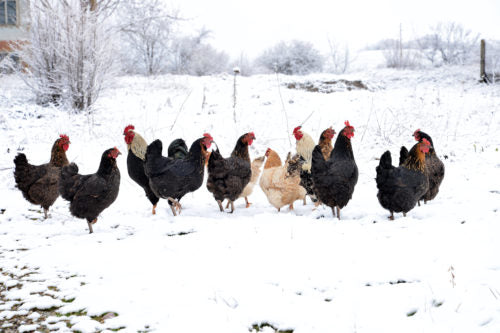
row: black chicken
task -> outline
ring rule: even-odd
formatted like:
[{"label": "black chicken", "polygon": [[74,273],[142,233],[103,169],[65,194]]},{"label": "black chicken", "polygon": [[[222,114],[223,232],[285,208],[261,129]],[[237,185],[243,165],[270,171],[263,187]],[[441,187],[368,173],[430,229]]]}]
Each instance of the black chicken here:
[{"label": "black chicken", "polygon": [[95,224],[100,213],[114,202],[118,196],[120,181],[120,173],[116,163],[116,159],[120,153],[118,149],[114,147],[103,152],[99,167],[96,173],[88,175],[82,175],[78,174],[78,167],[75,163],[65,166],[61,169],[61,177],[59,185],[59,190],[62,197],[66,200],[70,201],[70,211],[73,216],[86,219],[89,227],[89,233],[93,233],[92,225]]},{"label": "black chicken", "polygon": [[168,153],[168,157],[175,159],[184,159],[187,157],[189,152],[186,144],[184,140],[180,138],[171,142],[169,146],[167,151]]},{"label": "black chicken", "polygon": [[428,152],[430,147],[430,142],[425,139],[413,146],[404,162],[398,167],[393,166],[390,152],[388,150],[381,156],[379,165],[376,169],[377,175],[376,180],[378,191],[377,197],[382,207],[389,210],[391,214],[389,218],[394,220],[394,212],[403,212],[404,217],[408,211],[414,208],[417,202],[428,189],[428,181],[425,174],[426,164],[426,160],[425,156]]},{"label": "black chicken", "polygon": [[66,156],[66,152],[69,147],[70,141],[67,135],[62,134],[54,143],[51,150],[51,157],[49,162],[41,165],[33,165],[29,163],[25,154],[21,153],[16,156],[14,160],[15,166],[14,176],[17,187],[20,189],[25,199],[31,203],[42,207],[44,211],[44,217],[47,218],[49,209],[59,196],[59,176],[61,167],[69,164]]},{"label": "black chicken", "polygon": [[218,148],[211,153],[208,164],[208,171],[207,188],[213,195],[218,204],[221,212],[223,210],[222,201],[228,199],[231,205],[231,214],[234,210],[234,201],[237,199],[251,179],[251,169],[250,158],[248,150],[248,146],[255,140],[254,132],[250,132],[243,135],[239,138],[233,151],[229,158],[223,158]]},{"label": "black chicken", "polygon": [[162,156],[162,143],[159,139],[154,141],[147,147],[145,165],[145,172],[149,179],[149,185],[157,197],[167,199],[172,211],[173,215],[176,216],[176,209],[180,212],[182,207],[178,201],[186,194],[196,190],[203,184],[204,172],[205,158],[213,140],[210,134],[205,133],[203,137],[194,141],[185,159],[176,159]]},{"label": "black chicken", "polygon": [[440,160],[435,151],[435,148],[431,137],[427,134],[423,132],[419,129],[414,132],[414,136],[416,140],[420,142],[424,139],[428,140],[431,146],[427,155],[426,153],[426,160],[425,162],[426,166],[425,173],[428,179],[429,183],[429,187],[427,191],[419,200],[424,200],[425,205],[429,200],[433,200],[436,196],[438,194],[440,185],[444,178],[445,170],[444,163]]},{"label": "black chicken", "polygon": [[338,135],[333,149],[327,161],[323,156],[320,144],[314,147],[312,158],[312,175],[315,192],[318,196],[320,201],[331,208],[335,217],[335,207],[337,211],[337,216],[340,220],[340,209],[347,205],[352,196],[356,184],[358,179],[358,169],[355,161],[351,144],[351,139],[354,135],[354,128],[346,120],[345,126]]}]

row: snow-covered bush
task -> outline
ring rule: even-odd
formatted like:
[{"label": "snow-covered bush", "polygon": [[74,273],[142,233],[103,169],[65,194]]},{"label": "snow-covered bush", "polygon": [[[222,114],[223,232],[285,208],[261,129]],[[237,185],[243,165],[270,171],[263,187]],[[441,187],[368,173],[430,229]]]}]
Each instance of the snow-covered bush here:
[{"label": "snow-covered bush", "polygon": [[28,34],[28,42],[20,52],[21,58],[27,66],[21,73],[24,80],[36,95],[39,103],[44,104],[50,103],[67,105],[76,110],[86,110],[96,101],[103,87],[104,82],[110,72],[114,58],[113,49],[113,35],[108,24],[109,15],[116,4],[116,0],[103,0],[98,2],[94,0],[39,0],[29,2],[30,26]]},{"label": "snow-covered bush", "polygon": [[327,71],[338,74],[342,74],[348,71],[350,66],[353,59],[348,46],[347,43],[343,44],[329,39],[328,38],[329,50],[328,56],[325,62],[325,66]]},{"label": "snow-covered bush", "polygon": [[409,49],[402,46],[399,42],[394,40],[391,45],[387,49],[383,50],[383,54],[386,61],[386,66],[390,68],[402,68],[412,69],[420,67],[422,65],[422,61],[421,56],[417,50]]},{"label": "snow-covered bush", "polygon": [[323,67],[324,60],[320,53],[315,49],[311,43],[297,40],[294,40],[290,42],[280,42],[274,46],[266,50],[256,59],[256,63],[266,69],[267,71],[281,73],[290,75],[297,74],[302,75],[314,72],[320,72]]}]

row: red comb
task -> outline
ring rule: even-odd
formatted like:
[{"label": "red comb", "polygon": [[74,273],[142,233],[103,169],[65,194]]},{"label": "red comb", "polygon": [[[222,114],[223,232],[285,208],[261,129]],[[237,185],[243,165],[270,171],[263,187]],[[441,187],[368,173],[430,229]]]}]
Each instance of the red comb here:
[{"label": "red comb", "polygon": [[295,133],[301,129],[301,126],[296,126],[298,127],[294,128],[293,133]]},{"label": "red comb", "polygon": [[132,125],[128,125],[124,130],[124,133],[122,134],[126,135],[128,131],[133,130],[136,128]]},{"label": "red comb", "polygon": [[68,141],[69,141],[69,137],[65,134],[60,134],[60,138],[63,138],[67,140]]},{"label": "red comb", "polygon": [[254,132],[249,132],[249,134],[253,137],[251,138],[255,138],[255,136]]},{"label": "red comb", "polygon": [[213,140],[213,138],[209,133],[205,133],[204,132],[203,137],[208,138],[211,140]]},{"label": "red comb", "polygon": [[413,137],[414,136],[416,141],[419,141],[420,135],[420,129],[418,129],[413,133]]},{"label": "red comb", "polygon": [[352,127],[347,119],[344,124],[345,124],[346,127]]}]

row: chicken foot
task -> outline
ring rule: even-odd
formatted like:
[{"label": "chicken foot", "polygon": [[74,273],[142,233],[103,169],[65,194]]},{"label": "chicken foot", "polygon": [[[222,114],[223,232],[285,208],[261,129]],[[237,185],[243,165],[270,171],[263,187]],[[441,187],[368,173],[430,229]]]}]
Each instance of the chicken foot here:
[{"label": "chicken foot", "polygon": [[43,207],[44,214],[44,218],[47,219],[48,217],[48,209],[44,208]]},{"label": "chicken foot", "polygon": [[233,213],[234,211],[234,202],[233,201],[228,199],[231,206],[231,210],[230,213]]},{"label": "chicken foot", "polygon": [[289,210],[294,210],[294,207],[292,202],[289,206]]},{"label": "chicken foot", "polygon": [[174,216],[177,216],[176,211],[177,210],[178,210],[178,214],[182,213],[181,212],[182,207],[180,203],[175,199],[171,197],[168,197],[167,200],[171,203],[170,207],[172,211]]},{"label": "chicken foot", "polygon": [[391,215],[387,218],[389,218],[389,220],[394,220],[394,212],[392,211],[390,211]]},{"label": "chicken foot", "polygon": [[152,210],[152,214],[155,215],[156,214],[156,210],[157,204],[155,204],[154,206],[153,204]]},{"label": "chicken foot", "polygon": [[340,207],[338,206],[336,206],[337,214],[338,219],[340,220],[341,219],[340,216]]}]

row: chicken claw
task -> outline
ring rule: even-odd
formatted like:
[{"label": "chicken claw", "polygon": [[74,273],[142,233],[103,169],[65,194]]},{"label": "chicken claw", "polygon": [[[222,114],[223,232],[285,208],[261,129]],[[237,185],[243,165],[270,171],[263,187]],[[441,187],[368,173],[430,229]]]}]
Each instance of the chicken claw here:
[{"label": "chicken claw", "polygon": [[[220,200],[217,200],[217,202],[219,206],[221,212],[225,211],[224,210],[222,203]],[[229,202],[228,203],[229,205]]]}]

